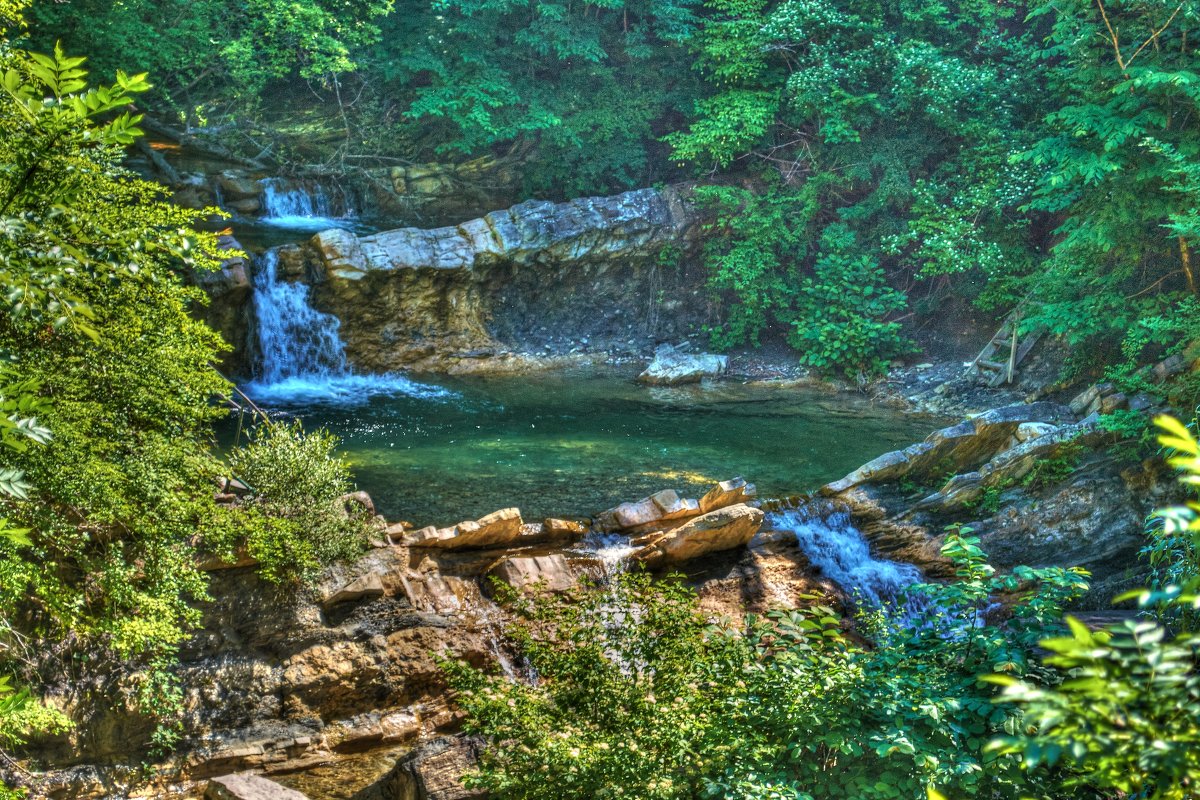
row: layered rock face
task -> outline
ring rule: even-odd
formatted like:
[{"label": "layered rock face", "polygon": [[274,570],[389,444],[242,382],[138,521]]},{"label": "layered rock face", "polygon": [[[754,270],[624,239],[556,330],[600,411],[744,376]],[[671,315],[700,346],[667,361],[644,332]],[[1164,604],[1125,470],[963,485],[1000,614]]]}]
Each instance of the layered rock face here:
[{"label": "layered rock face", "polygon": [[280,254],[281,270],[290,275],[306,275],[314,284],[314,305],[341,318],[348,357],[363,371],[388,371],[405,368],[472,372],[480,360],[521,362],[512,351],[527,352],[562,330],[572,344],[601,347],[648,335],[673,336],[685,330],[706,308],[693,300],[703,282],[678,265],[663,266],[658,258],[665,248],[687,247],[694,218],[680,194],[672,190],[642,189],[611,197],[585,198],[562,203],[531,201],[457,225],[433,229],[405,228],[361,237],[344,230],[323,231],[304,247],[285,248]]},{"label": "layered rock face", "polygon": [[[955,522],[972,528],[993,565],[1002,570],[1019,565],[1083,567],[1092,572],[1092,590],[1083,602],[1087,607],[1108,608],[1113,594],[1145,577],[1137,554],[1145,544],[1144,521],[1154,508],[1168,502],[1175,489],[1172,480],[1161,480],[1156,465],[1123,466],[1103,448],[1114,439],[1100,425],[1096,413],[1079,421],[1070,408],[1042,401],[996,409],[931,434],[923,443],[885,454],[821,489],[821,494],[848,508],[856,524],[882,557],[917,564],[931,577],[952,578],[951,567],[939,554],[946,526]],[[1056,461],[1064,474],[1045,481],[1036,480],[1035,469]]]}]

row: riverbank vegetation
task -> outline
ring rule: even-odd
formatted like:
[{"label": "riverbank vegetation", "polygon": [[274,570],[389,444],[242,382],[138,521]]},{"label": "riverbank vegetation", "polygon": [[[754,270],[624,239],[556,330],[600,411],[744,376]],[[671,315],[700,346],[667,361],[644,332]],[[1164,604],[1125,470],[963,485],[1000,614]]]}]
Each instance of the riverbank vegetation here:
[{"label": "riverbank vegetation", "polygon": [[[526,196],[561,198],[680,180],[719,185],[700,197],[713,208],[717,238],[704,252],[713,291],[728,304],[728,324],[712,334],[718,346],[756,343],[764,330],[789,341],[818,369],[875,375],[907,346],[893,322],[959,300],[998,314],[1021,306],[1026,326],[1064,334],[1086,354],[1076,368],[1099,368],[1125,349],[1180,349],[1189,336],[1178,328],[1198,290],[1191,257],[1197,241],[1196,37],[1200,8],[1166,0],[982,2],[876,4],[854,0],[685,0],[588,3],[374,0],[346,3],[207,0],[197,3],[37,3],[31,11],[33,44],[45,51],[59,38],[109,76],[119,67],[153,73],[156,86],[139,102],[162,122],[215,133],[222,146],[276,167],[323,161],[342,169],[490,156],[518,160]],[[814,302],[845,321],[824,331],[812,323]]]}]

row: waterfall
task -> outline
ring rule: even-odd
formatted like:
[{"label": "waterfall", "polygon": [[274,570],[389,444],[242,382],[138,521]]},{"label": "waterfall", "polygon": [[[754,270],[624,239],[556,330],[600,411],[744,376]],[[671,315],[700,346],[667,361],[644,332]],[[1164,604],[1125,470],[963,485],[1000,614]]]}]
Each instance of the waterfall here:
[{"label": "waterfall", "polygon": [[284,404],[323,402],[350,404],[365,402],[373,394],[398,394],[427,399],[451,397],[452,393],[439,387],[420,384],[398,375],[358,375],[349,366],[339,333],[340,323],[337,317],[319,311],[310,305],[308,284],[280,279],[277,250],[269,250],[256,260],[253,303],[257,320],[256,342],[257,352],[254,380],[244,388],[250,396],[262,402]]},{"label": "waterfall", "polygon": [[802,508],[777,512],[770,516],[770,528],[793,532],[801,549],[815,567],[849,593],[856,595],[862,604],[875,607],[902,597],[907,587],[921,580],[921,575],[916,566],[874,558],[861,532],[855,528],[847,512],[825,508],[811,502]]},{"label": "waterfall", "polygon": [[[339,209],[322,185],[315,183],[298,184],[279,178],[269,178],[258,182],[262,188],[261,200],[263,211],[263,221],[275,226],[301,229],[321,230],[336,227],[346,227],[354,212],[348,208]],[[346,199],[343,195],[341,205],[348,206]]]}]

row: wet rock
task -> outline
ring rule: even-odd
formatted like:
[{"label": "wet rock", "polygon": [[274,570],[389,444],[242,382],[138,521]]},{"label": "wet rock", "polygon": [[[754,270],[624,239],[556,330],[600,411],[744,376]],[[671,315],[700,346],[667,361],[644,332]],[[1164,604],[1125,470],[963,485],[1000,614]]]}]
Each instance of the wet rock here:
[{"label": "wet rock", "polygon": [[667,533],[659,540],[634,553],[631,558],[651,568],[660,568],[682,563],[706,554],[745,546],[759,530],[764,519],[763,511],[743,504],[739,504],[707,513],[689,521]]},{"label": "wet rock", "polygon": [[675,490],[664,490],[635,502],[625,503],[601,513],[597,517],[597,523],[604,532],[612,532],[641,529],[700,514],[700,503],[693,499],[680,498]]},{"label": "wet rock", "polygon": [[718,376],[728,371],[728,356],[707,353],[693,354],[680,351],[671,345],[662,345],[656,349],[654,359],[638,377],[639,381],[648,385],[669,386],[698,382],[705,378]]},{"label": "wet rock", "polygon": [[226,171],[217,176],[216,182],[224,199],[228,201],[244,200],[249,199],[257,200],[261,197],[262,188],[258,181],[245,175],[230,171]]},{"label": "wet rock", "polygon": [[263,777],[249,773],[241,773],[214,778],[210,781],[204,796],[206,800],[307,800],[306,796]]},{"label": "wet rock", "polygon": [[576,581],[565,556],[560,553],[539,556],[512,556],[503,558],[487,571],[486,576],[492,576],[519,590],[537,588],[545,592],[555,593],[567,591],[575,585]]}]

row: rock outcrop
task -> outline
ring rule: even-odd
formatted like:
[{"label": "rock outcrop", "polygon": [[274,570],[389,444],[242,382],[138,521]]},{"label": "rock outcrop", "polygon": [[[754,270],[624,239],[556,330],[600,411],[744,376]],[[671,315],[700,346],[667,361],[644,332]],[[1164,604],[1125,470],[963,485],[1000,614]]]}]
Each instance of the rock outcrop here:
[{"label": "rock outcrop", "polygon": [[477,763],[484,746],[482,740],[474,737],[443,737],[427,743],[403,758],[387,777],[374,786],[355,795],[351,800],[468,800],[485,797],[485,792],[468,789],[463,785],[463,778]]},{"label": "rock outcrop", "polygon": [[672,345],[666,344],[658,347],[655,352],[654,359],[638,377],[639,381],[648,385],[665,386],[672,386],[699,382],[705,378],[715,377],[724,374],[728,368],[728,356],[707,353],[692,354],[683,351]]},{"label": "rock outcrop", "polygon": [[[547,346],[554,330],[565,332],[569,348],[578,352],[653,335],[681,333],[706,313],[704,304],[685,301],[701,291],[702,281],[681,266],[663,267],[656,257],[666,247],[687,248],[695,218],[680,193],[672,190],[643,189],[609,197],[582,198],[565,203],[530,201],[456,225],[432,229],[405,228],[364,236],[340,229],[319,233],[308,245],[280,250],[282,272],[309,276],[316,306],[341,318],[348,358],[364,371],[388,371],[407,368],[455,372],[527,368],[519,354]],[[675,313],[661,313],[671,303]]]},{"label": "rock outcrop", "polygon": [[[849,509],[856,524],[880,557],[916,564],[931,578],[952,578],[952,568],[938,553],[947,524],[958,523],[973,529],[994,566],[1004,570],[1021,564],[1036,566],[1081,566],[1092,572],[1092,590],[1084,602],[1087,607],[1108,607],[1113,594],[1143,576],[1137,553],[1144,544],[1144,518],[1172,492],[1172,483],[1155,481],[1155,467],[1124,467],[1104,449],[1113,439],[1094,414],[1076,423],[1070,409],[1050,403],[1031,403],[995,409],[930,435],[924,442],[881,456],[820,490],[822,494]],[[1032,482],[1036,468],[1052,462],[1070,473]],[[1075,404],[1085,411],[1096,399]]]}]

